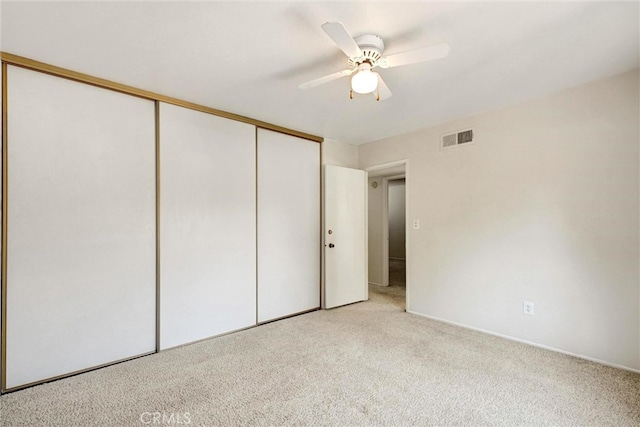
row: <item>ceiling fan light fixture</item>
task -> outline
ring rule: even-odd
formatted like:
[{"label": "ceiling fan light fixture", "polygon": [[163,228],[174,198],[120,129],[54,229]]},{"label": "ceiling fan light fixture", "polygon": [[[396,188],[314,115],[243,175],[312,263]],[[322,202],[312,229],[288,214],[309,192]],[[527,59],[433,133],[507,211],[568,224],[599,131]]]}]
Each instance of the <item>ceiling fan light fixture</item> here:
[{"label": "ceiling fan light fixture", "polygon": [[371,65],[366,63],[359,65],[359,71],[352,77],[351,82],[351,86],[353,91],[360,94],[364,94],[371,93],[375,91],[378,85],[378,76],[371,71]]},{"label": "ceiling fan light fixture", "polygon": [[415,49],[386,56],[382,56],[385,50],[385,44],[381,37],[373,34],[366,34],[353,38],[341,22],[327,22],[321,27],[335,44],[348,58],[348,64],[350,68],[321,77],[299,85],[299,89],[309,89],[344,77],[351,76],[351,89],[349,95],[353,100],[353,93],[365,94],[373,93],[378,101],[387,99],[393,95],[382,77],[371,69],[379,67],[384,69],[428,61],[445,57],[449,54],[450,48],[446,43]]}]

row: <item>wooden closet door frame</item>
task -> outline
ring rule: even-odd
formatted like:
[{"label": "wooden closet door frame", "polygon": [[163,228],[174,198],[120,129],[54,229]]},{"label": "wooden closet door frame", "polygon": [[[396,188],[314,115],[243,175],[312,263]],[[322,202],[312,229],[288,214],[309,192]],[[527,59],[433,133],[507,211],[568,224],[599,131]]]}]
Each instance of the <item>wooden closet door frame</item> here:
[{"label": "wooden closet door frame", "polygon": [[[7,120],[8,105],[7,94],[7,66],[11,65],[94,86],[150,100],[155,103],[156,161],[156,306],[156,352],[159,351],[160,317],[159,311],[160,303],[159,279],[160,273],[159,260],[160,256],[159,227],[159,198],[161,185],[158,168],[159,164],[159,102],[163,102],[253,125],[256,127],[256,139],[259,128],[297,137],[318,143],[324,142],[322,137],[284,127],[206,106],[148,91],[116,82],[49,64],[6,52],[0,52],[0,59],[2,63],[2,195],[2,218],[0,290],[0,394],[6,392],[28,387],[27,385],[7,390],[5,386],[6,374],[6,344],[7,282],[6,278],[7,266],[7,233],[8,227],[7,214],[8,200],[7,202],[8,187],[7,134],[8,125]],[[318,234],[318,242],[322,237],[322,232],[319,227]],[[322,165],[322,150],[320,150],[320,165]],[[318,173],[321,178],[322,173],[320,167]],[[62,377],[78,373],[74,372]],[[320,217],[322,212],[320,206]]]}]

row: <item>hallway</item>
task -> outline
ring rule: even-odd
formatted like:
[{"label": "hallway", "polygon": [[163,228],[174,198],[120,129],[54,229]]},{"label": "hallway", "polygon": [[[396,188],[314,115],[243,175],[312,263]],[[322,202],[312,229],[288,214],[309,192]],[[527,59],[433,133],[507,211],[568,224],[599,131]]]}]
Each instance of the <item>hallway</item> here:
[{"label": "hallway", "polygon": [[370,299],[377,299],[381,297],[389,298],[394,305],[406,311],[406,261],[398,259],[389,259],[389,285],[388,287],[373,284],[369,284]]}]

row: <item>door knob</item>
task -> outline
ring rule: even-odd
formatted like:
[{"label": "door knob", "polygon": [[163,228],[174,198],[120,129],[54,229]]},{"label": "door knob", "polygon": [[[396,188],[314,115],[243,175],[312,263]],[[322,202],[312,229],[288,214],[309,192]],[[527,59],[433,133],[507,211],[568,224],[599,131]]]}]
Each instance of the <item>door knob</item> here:
[{"label": "door knob", "polygon": [[329,248],[333,248],[336,246],[332,243],[329,243]]}]

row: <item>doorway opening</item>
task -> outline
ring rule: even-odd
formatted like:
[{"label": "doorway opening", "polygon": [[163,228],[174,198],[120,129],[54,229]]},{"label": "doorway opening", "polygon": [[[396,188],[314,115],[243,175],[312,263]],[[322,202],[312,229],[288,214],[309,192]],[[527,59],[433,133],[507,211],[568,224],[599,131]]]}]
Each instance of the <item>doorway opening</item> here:
[{"label": "doorway opening", "polygon": [[387,187],[387,214],[386,226],[386,230],[388,246],[388,255],[387,282],[389,287],[395,287],[406,288],[406,195],[406,182],[404,177],[395,179],[388,178]]},{"label": "doorway opening", "polygon": [[406,310],[408,300],[407,265],[407,255],[406,248],[407,232],[406,210],[407,166],[406,161],[400,161],[367,169],[369,174],[368,179],[368,256],[369,290],[373,295],[380,294],[390,297],[399,308]]}]

